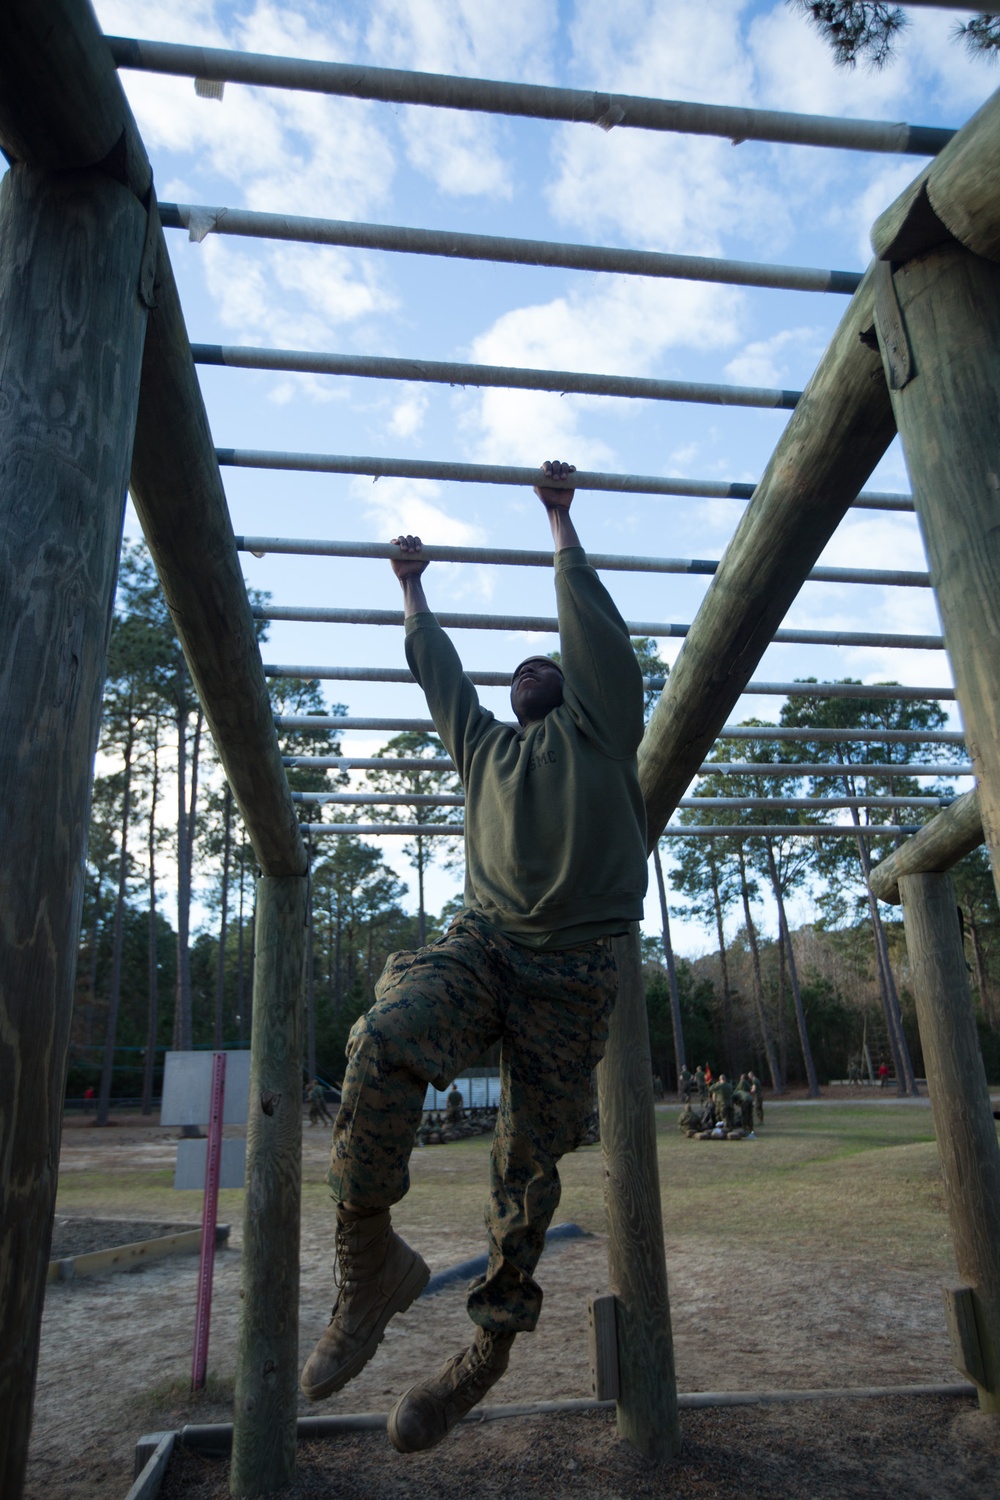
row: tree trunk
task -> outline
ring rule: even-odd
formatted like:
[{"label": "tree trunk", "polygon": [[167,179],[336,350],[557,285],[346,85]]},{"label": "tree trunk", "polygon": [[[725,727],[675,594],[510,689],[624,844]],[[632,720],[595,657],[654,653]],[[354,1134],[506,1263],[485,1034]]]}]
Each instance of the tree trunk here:
[{"label": "tree trunk", "polygon": [[766,846],[770,878],[779,916],[779,938],[787,950],[788,968],[804,1064],[806,1069],[808,1097],[819,1097],[819,1086],[807,1031],[804,1009],[790,932],[788,927],[780,881],[772,847],[769,840]]},{"label": "tree trunk", "polygon": [[342,959],[342,934],[343,922],[341,910],[338,903],[336,923],[335,970],[334,1014],[338,1019],[341,1015],[343,1006],[344,994]]},{"label": "tree trunk", "polygon": [[147,1116],[152,1111],[158,1026],[158,927],[156,897],[155,846],[156,812],[159,782],[158,755],[159,744],[158,727],[154,725],[153,758],[153,773],[148,831],[148,857],[149,869],[148,880],[149,902],[148,925],[148,994],[147,1039],[144,1075],[142,1113]]},{"label": "tree trunk", "polygon": [[418,933],[419,945],[422,947],[426,945],[426,919],[424,899],[424,860],[423,839],[419,833],[416,838],[417,858],[419,915],[418,920]]},{"label": "tree trunk", "polygon": [[[918,1091],[903,1027],[897,992],[889,961],[884,931],[876,899],[868,885],[872,865],[864,839],[859,833],[857,839],[859,859],[864,877],[876,951],[876,958],[888,1040],[896,1072],[898,1094],[918,1095]],[[856,827],[861,825],[858,810],[852,807],[851,814]]]},{"label": "tree trunk", "polygon": [[191,887],[190,846],[187,831],[187,708],[182,694],[176,711],[177,753],[177,965],[173,1042],[174,1050],[190,1050],[192,1043],[191,989],[189,935],[190,891]]},{"label": "tree trunk", "polygon": [[104,1049],[104,1056],[95,1123],[101,1127],[108,1124],[121,984],[124,910],[127,892],[128,870],[128,832],[131,815],[131,786],[132,764],[136,725],[133,713],[132,696],[130,692],[124,756],[123,800],[118,881],[113,930],[112,961]]},{"label": "tree trunk", "polygon": [[216,983],[214,1044],[217,1051],[223,1048],[223,1021],[226,949],[228,925],[228,895],[231,841],[231,823],[232,793],[227,781],[224,790],[223,810],[224,828],[224,838],[219,946]]},{"label": "tree trunk", "polygon": [[731,1026],[731,996],[728,966],[724,934],[723,914],[719,887],[718,872],[714,854],[714,846],[710,841],[708,857],[719,949],[721,986],[722,990],[722,1013],[723,1047],[728,1061],[732,1049]]},{"label": "tree trunk", "polygon": [[241,835],[239,862],[239,905],[238,928],[237,979],[237,1007],[238,1045],[241,1050],[244,1045],[245,991],[244,950],[244,888],[245,866],[245,844]]},{"label": "tree trunk", "polygon": [[778,943],[777,1019],[779,1064],[782,1077],[787,1077],[788,1063],[788,1036],[785,999],[786,977],[786,952],[783,944]]},{"label": "tree trunk", "polygon": [[311,878],[309,882],[307,907],[306,992],[307,1024],[307,1068],[310,1082],[316,1077],[316,1016],[315,993],[315,944],[313,902],[313,888]]},{"label": "tree trunk", "polygon": [[975,920],[970,907],[966,915],[972,942],[977,986],[984,1018],[991,1027],[995,1029],[995,1009],[992,990],[987,977],[979,925]]},{"label": "tree trunk", "polygon": [[758,939],[750,908],[744,849],[742,842],[739,846],[739,856],[741,895],[752,962],[753,994],[759,1029],[767,1060],[772,1094],[781,1095],[785,1091],[765,1008]]},{"label": "tree trunk", "polygon": [[671,940],[668,905],[659,847],[656,843],[653,848],[653,858],[658,888],[661,914],[662,940],[668,976],[675,1055],[675,1068],[679,1084],[681,1072],[686,1065],[686,1061],[675,959]]}]

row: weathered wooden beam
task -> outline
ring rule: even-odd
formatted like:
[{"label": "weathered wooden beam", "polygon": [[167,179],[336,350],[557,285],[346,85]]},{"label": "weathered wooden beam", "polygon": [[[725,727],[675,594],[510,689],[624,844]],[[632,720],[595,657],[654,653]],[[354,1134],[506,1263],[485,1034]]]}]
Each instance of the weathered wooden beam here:
[{"label": "weathered wooden beam", "polygon": [[0,1496],[22,1494],[59,1157],[66,1064],[82,906],[91,788],[146,319],[137,291],[147,217],[134,194],[97,172],[49,173],[18,164],[0,184],[0,640],[0,1020]]},{"label": "weathered wooden beam", "polygon": [[626,935],[613,941],[619,976],[619,995],[612,1015],[606,1055],[597,1070],[608,1229],[609,1279],[616,1300],[618,1356],[617,1422],[619,1433],[649,1458],[673,1457],[680,1451],[680,1434],[661,1207],[649,1038],[637,926]]},{"label": "weathered wooden beam", "polygon": [[[966,1359],[963,1367],[976,1379],[981,1409],[1000,1414],[1000,1152],[969,987],[954,885],[949,874],[903,874],[900,879],[908,958],[956,1260],[961,1277],[972,1292],[976,1340],[965,1330]],[[974,1367],[978,1343],[979,1371]]]},{"label": "weathered wooden beam", "polygon": [[[146,263],[157,267],[144,359],[132,478],[136,506],[208,724],[264,873],[303,875],[307,860],[282,768],[260,657],[218,465],[163,236],[153,209]],[[99,167],[145,201],[153,179],[148,160],[105,41],[87,0],[6,0],[0,8],[0,145],[11,159],[58,170],[84,165]]]},{"label": "weathered wooden beam", "polygon": [[702,602],[649,724],[639,754],[640,777],[647,808],[649,845],[654,843],[720,731],[816,560],[894,435],[895,424],[877,354],[862,341],[874,322],[873,273],[869,268],[783,434]]},{"label": "weathered wooden beam", "polygon": [[946,871],[983,842],[983,829],[979,806],[978,789],[957,798],[949,807],[933,817],[917,834],[910,837],[895,851],[870,870],[869,887],[878,900],[899,905],[901,898],[898,882],[902,875]]},{"label": "weathered wooden beam", "polygon": [[279,876],[305,874],[306,856],[281,757],[261,659],[225,495],[172,271],[159,231],[160,248],[154,294],[157,307],[150,313],[131,477],[132,496],[208,724],[264,874]]},{"label": "weathered wooden beam", "polygon": [[879,339],[892,389],[891,398],[913,483],[917,509],[977,782],[979,809],[996,881],[1000,882],[1000,472],[997,453],[997,414],[1000,401],[1000,267],[951,240],[895,268],[882,263],[885,288],[878,319]]},{"label": "weathered wooden beam", "polygon": [[108,48],[88,0],[5,0],[0,9],[0,143],[8,159],[52,170],[97,167],[129,186],[140,199],[148,192],[153,175]]},{"label": "weathered wooden beam", "polygon": [[294,1478],[298,1389],[298,1327],[302,1101],[302,1034],[307,926],[308,879],[304,877],[265,877],[258,882],[255,927],[254,999],[243,1238],[243,1281],[238,1340],[231,1481],[233,1496],[254,1496],[282,1488]]}]

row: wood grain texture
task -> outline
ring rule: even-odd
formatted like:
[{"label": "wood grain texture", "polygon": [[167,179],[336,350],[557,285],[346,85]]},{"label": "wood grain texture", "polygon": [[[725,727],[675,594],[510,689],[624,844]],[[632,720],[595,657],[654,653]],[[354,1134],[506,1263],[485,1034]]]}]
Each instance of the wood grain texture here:
[{"label": "wood grain texture", "polygon": [[263,667],[210,428],[193,361],[175,282],[161,231],[154,296],[158,305],[149,318],[131,478],[132,495],[191,674],[228,779],[264,874],[277,876],[305,874],[306,856],[279,749]]},{"label": "wood grain texture", "polygon": [[612,1017],[607,1052],[598,1069],[600,1113],[609,1245],[609,1281],[617,1303],[619,1391],[617,1407],[618,1432],[651,1459],[675,1456],[680,1450],[680,1434],[657,1159],[651,1061],[637,926],[627,936],[613,940],[619,975],[619,994]]},{"label": "wood grain texture", "polygon": [[996,881],[1000,880],[1000,442],[1000,268],[952,242],[898,268],[893,279],[914,360],[915,375],[902,390],[890,393],[903,444],[972,761],[977,776],[980,814]]},{"label": "wood grain texture", "polygon": [[879,900],[894,904],[901,901],[898,882],[902,874],[943,872],[949,870],[960,860],[983,842],[983,829],[979,806],[978,788],[959,797],[947,808],[937,814],[916,834],[907,839],[898,849],[870,869],[869,888]]},{"label": "wood grain texture", "polygon": [[872,271],[870,267],[785,430],[713,578],[648,725],[639,753],[640,779],[646,802],[649,846],[656,840],[720,731],[817,558],[894,435],[894,420],[878,356],[859,339],[873,324]]},{"label": "wood grain texture", "polygon": [[936,215],[962,244],[975,253],[994,261],[1000,260],[1000,90],[997,90],[956,134],[932,164],[927,176],[928,199]]},{"label": "wood grain texture", "polygon": [[244,1215],[242,1296],[237,1358],[231,1486],[233,1496],[255,1496],[282,1488],[294,1477],[298,1388],[298,1327],[302,1101],[302,1030],[307,922],[308,880],[304,877],[263,877],[257,887],[253,1020]]},{"label": "wood grain texture", "polygon": [[58,1164],[66,1057],[80,921],[92,777],[146,317],[136,295],[145,218],[141,205],[127,190],[94,173],[53,176],[16,165],[0,183],[0,639],[0,862],[0,1327],[0,1496],[18,1496],[25,1459]]},{"label": "wood grain texture", "polygon": [[905,874],[900,880],[910,972],[957,1265],[963,1281],[972,1289],[984,1381],[979,1387],[980,1409],[1000,1414],[1000,1151],[968,982],[954,884],[949,874]]}]

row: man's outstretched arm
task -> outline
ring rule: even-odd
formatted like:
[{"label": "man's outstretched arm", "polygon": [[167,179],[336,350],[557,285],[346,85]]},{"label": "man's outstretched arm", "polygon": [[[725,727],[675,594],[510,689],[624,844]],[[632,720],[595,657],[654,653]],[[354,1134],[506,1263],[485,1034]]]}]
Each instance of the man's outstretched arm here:
[{"label": "man's outstretched arm", "polygon": [[409,535],[394,538],[391,544],[400,547],[401,555],[391,559],[391,567],[402,587],[404,598],[404,619],[420,613],[431,612],[425,595],[421,576],[429,564],[429,560],[420,556],[421,542],[420,537]]},{"label": "man's outstretched arm", "polygon": [[[534,491],[545,507],[549,519],[556,551],[582,545],[569,512],[575,492],[572,488],[558,488],[537,484]],[[540,467],[547,478],[565,479],[575,472],[575,465],[559,461],[546,461]]]},{"label": "man's outstretched arm", "polygon": [[[557,488],[543,483],[534,487],[548,514],[556,551],[556,579],[562,667],[565,674],[565,701],[581,727],[605,752],[618,757],[634,753],[642,733],[642,679],[626,626],[608,592],[587,560],[569,512],[574,496],[573,488]],[[574,465],[550,460],[541,466],[544,477],[566,481],[575,470]],[[577,556],[566,556],[573,549],[580,549]]]}]

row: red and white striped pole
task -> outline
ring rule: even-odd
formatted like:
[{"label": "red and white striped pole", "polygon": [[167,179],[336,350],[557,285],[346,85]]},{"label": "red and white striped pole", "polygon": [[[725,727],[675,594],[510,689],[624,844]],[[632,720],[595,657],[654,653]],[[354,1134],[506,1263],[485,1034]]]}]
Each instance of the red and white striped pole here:
[{"label": "red and white striped pole", "polygon": [[214,1053],[213,1063],[200,1262],[197,1298],[195,1335],[192,1368],[192,1390],[202,1389],[205,1383],[210,1326],[218,1200],[221,1170],[222,1135],[226,1063],[226,1053]]}]

